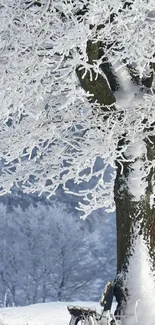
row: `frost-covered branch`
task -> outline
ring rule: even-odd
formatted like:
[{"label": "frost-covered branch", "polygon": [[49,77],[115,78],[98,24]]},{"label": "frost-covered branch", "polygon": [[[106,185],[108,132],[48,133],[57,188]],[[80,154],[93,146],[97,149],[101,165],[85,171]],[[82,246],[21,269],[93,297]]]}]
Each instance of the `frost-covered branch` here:
[{"label": "frost-covered branch", "polygon": [[[59,0],[34,2],[18,1],[1,0],[0,17],[1,22],[0,31],[0,139],[1,157],[0,162],[1,172],[0,179],[1,183],[0,194],[2,195],[10,190],[13,185],[20,186],[27,192],[46,193],[49,197],[54,195],[60,184],[66,191],[70,192],[68,181],[73,179],[76,184],[89,183],[83,192],[79,186],[78,194],[82,199],[80,207],[86,216],[93,210],[104,205],[112,210],[114,206],[112,190],[114,179],[113,174],[107,182],[105,178],[107,167],[115,168],[115,160],[123,166],[123,162],[131,159],[124,156],[128,146],[135,143],[135,139],[140,137],[141,141],[153,135],[152,124],[154,120],[155,103],[154,84],[155,44],[154,46],[155,27],[154,1],[134,0],[131,6],[124,5],[122,0],[95,0],[87,2],[86,0],[68,1]],[[136,70],[139,82],[135,84],[128,68],[130,66]],[[95,164],[100,156],[104,162],[96,173]],[[148,91],[143,80],[151,76],[152,80]],[[114,75],[117,87],[113,87],[110,80]],[[146,162],[145,173],[150,166]],[[111,99],[105,102],[105,95]],[[121,141],[125,136],[125,140],[121,146]],[[90,186],[90,179],[94,180]]]}]

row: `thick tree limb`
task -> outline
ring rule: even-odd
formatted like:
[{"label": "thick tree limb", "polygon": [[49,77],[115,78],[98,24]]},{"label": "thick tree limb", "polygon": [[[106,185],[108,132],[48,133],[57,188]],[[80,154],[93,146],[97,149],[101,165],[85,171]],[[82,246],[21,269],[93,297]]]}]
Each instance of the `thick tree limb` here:
[{"label": "thick tree limb", "polygon": [[[83,89],[93,95],[93,97],[90,97],[90,101],[93,102],[97,101],[101,106],[111,105],[115,103],[115,98],[114,96],[107,80],[108,78],[108,71],[104,78],[103,74],[99,72],[97,76],[95,72],[92,67],[91,69],[92,79],[91,81],[91,76],[89,71],[84,75],[85,71],[83,67],[81,66],[76,68],[76,72],[81,85]],[[87,47],[88,63],[93,64],[94,61],[99,59],[101,56],[100,50],[101,46],[101,42],[92,43],[94,42],[90,40],[87,43]],[[104,70],[103,66],[102,65],[102,70]],[[110,74],[112,73],[109,68]]]}]

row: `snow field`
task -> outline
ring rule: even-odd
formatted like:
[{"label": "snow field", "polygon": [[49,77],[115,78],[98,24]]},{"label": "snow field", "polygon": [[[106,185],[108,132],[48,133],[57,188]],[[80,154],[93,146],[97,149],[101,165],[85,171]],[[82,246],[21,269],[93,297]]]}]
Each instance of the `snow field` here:
[{"label": "snow field", "polygon": [[99,303],[93,302],[53,302],[49,303],[32,305],[24,307],[16,307],[4,308],[0,309],[0,325],[69,325],[70,315],[67,309],[68,304],[69,305],[75,305],[96,308],[100,313],[101,309]]}]

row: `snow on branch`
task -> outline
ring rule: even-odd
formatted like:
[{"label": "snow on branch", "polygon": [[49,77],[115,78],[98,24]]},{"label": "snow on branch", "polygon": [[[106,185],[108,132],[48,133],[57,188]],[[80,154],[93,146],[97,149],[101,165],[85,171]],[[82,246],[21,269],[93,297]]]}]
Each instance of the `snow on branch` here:
[{"label": "snow on branch", "polygon": [[[108,209],[114,209],[113,192],[114,174],[105,182],[106,169],[110,166],[115,169],[115,160],[121,164],[126,160],[131,161],[131,157],[124,156],[129,143],[140,137],[141,141],[152,136],[151,126],[154,122],[155,102],[154,83],[153,79],[155,59],[155,47],[154,42],[155,30],[154,0],[135,0],[132,5],[124,7],[122,0],[95,0],[91,1],[83,0],[72,1],[60,0],[47,1],[41,0],[39,6],[23,0],[2,0],[0,7],[0,115],[0,166],[1,170],[0,179],[1,184],[0,191],[1,195],[9,191],[13,185],[22,186],[25,192],[47,193],[48,197],[53,196],[60,185],[69,193],[68,181],[73,180],[78,185],[85,181],[88,185],[85,190],[78,189],[76,194],[82,198],[79,208],[87,215],[93,210],[104,205]],[[90,103],[89,98],[94,96],[93,92],[86,92],[80,85],[76,71],[81,67],[85,75],[93,72],[96,76],[101,75],[101,64],[103,69],[102,75],[110,89],[111,85],[108,70],[104,69],[105,64],[109,61],[119,85],[115,92],[111,90],[116,101],[115,105],[104,108],[97,100]],[[95,53],[95,59],[90,60],[87,52],[88,40],[92,44],[98,44],[96,52],[102,50],[101,54]],[[97,174],[94,166],[99,156],[104,162]],[[144,87],[142,81],[146,78],[152,78],[150,90]],[[95,179],[93,185],[89,186],[90,179]],[[133,70],[137,78],[137,85],[133,74]],[[121,142],[125,134],[127,141]]]}]

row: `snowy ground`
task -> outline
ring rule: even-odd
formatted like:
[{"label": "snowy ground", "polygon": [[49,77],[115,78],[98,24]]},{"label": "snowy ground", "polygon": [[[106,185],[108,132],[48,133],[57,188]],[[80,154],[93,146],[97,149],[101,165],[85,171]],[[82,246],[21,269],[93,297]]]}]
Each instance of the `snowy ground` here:
[{"label": "snowy ground", "polygon": [[89,302],[53,302],[51,303],[39,304],[23,307],[18,307],[4,308],[0,309],[0,325],[68,325],[69,323],[70,317],[69,313],[67,309],[67,305],[75,305],[86,306],[95,308],[99,311],[101,311],[101,307],[100,307],[99,303]]}]

